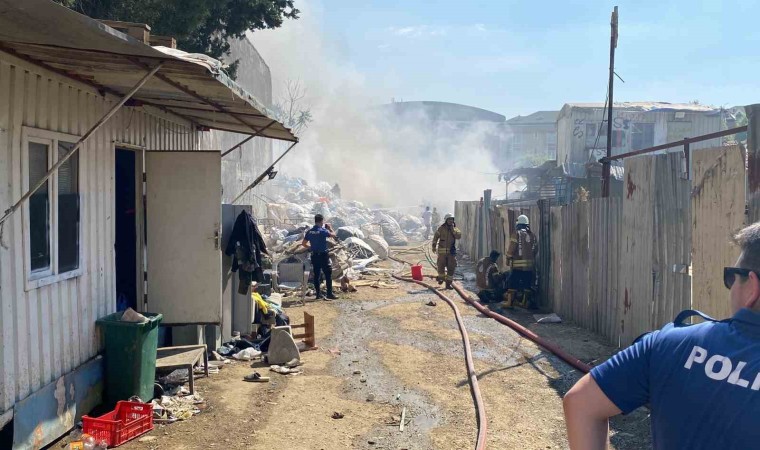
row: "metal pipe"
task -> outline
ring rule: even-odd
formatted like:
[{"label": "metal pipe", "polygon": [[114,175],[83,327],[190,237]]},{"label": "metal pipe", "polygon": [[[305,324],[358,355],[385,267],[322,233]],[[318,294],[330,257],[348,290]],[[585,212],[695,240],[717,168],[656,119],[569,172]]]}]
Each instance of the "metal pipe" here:
[{"label": "metal pipe", "polygon": [[291,150],[298,142],[298,141],[292,143],[284,153],[276,160],[261,174],[247,187],[229,203],[233,204],[243,196],[246,192],[255,187],[260,183],[263,179],[274,167],[282,158],[288,154]]},{"label": "metal pipe", "polygon": [[277,119],[270,122],[270,123],[253,134],[250,135],[242,141],[233,147],[221,154],[222,158],[236,149],[240,147],[255,137],[259,136],[261,133],[276,123],[277,123]]},{"label": "metal pipe", "polygon": [[601,158],[599,162],[618,160],[666,149],[683,146],[684,145],[736,134],[746,132],[748,128],[747,126],[743,126],[720,131],[699,136],[692,138],[687,138],[682,140],[659,145],[647,148],[617,155],[607,158]]},{"label": "metal pipe", "polygon": [[[157,77],[158,78],[176,89],[216,109],[218,112],[226,114],[245,126],[251,129],[256,133],[258,133],[271,126],[272,124],[259,128],[249,123],[237,114],[229,110],[222,105],[215,102],[201,95],[189,88],[179,83],[164,75],[159,74]],[[133,64],[144,67],[144,63],[137,59],[129,58],[129,59]],[[275,138],[274,139],[289,141],[294,142],[289,139]]]},{"label": "metal pipe", "polygon": [[468,333],[464,325],[462,317],[454,301],[442,293],[434,286],[424,282],[405,277],[402,277],[396,274],[392,274],[393,277],[399,280],[416,283],[427,288],[433,292],[448,304],[453,309],[458,327],[462,337],[469,382],[476,409],[478,425],[478,430],[475,450],[483,450],[486,448],[487,427],[487,418],[485,412],[485,407],[479,387],[476,370],[474,366]]},{"label": "metal pipe", "polygon": [[689,143],[685,141],[684,144],[684,153],[686,168],[685,167],[686,179],[690,179],[690,145]]},{"label": "metal pipe", "polygon": [[6,210],[0,221],[0,225],[6,220],[18,209],[20,205],[38,190],[50,177],[54,173],[80,149],[85,141],[91,136],[121,108],[146,82],[158,72],[164,63],[160,63],[153,68],[114,106],[85,133],[78,141],[73,148],[50,169],[46,173],[35,185],[34,187],[30,189],[12,206]]},{"label": "metal pipe", "polygon": [[[617,45],[618,29],[618,7],[615,5],[611,18],[610,62],[609,70],[608,91],[607,134],[606,157],[609,158],[612,156],[612,121],[614,90],[614,78],[615,50]],[[602,197],[609,197],[610,191],[610,183],[611,169],[610,161],[608,160],[603,163],[603,174]]]}]

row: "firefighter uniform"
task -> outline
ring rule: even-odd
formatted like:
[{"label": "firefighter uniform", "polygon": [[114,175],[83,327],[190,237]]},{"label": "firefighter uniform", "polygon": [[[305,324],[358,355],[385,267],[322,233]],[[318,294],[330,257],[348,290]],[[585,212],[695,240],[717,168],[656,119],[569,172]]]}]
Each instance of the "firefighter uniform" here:
[{"label": "firefighter uniform", "polygon": [[510,245],[506,256],[510,262],[511,268],[511,272],[508,284],[507,296],[505,303],[505,307],[511,307],[516,299],[520,305],[526,308],[529,304],[535,277],[535,261],[538,251],[537,239],[530,229],[527,218],[521,215],[518,219],[517,230],[510,238]]},{"label": "firefighter uniform", "polygon": [[447,222],[454,217],[447,216],[443,225],[440,226],[435,233],[432,243],[432,250],[437,253],[437,269],[438,273],[437,278],[439,284],[445,282],[447,288],[451,288],[451,284],[453,281],[453,276],[457,265],[456,258],[456,240],[460,239],[462,235],[460,230],[452,223],[450,226]]},{"label": "firefighter uniform", "polygon": [[481,259],[478,263],[476,269],[476,284],[479,289],[478,296],[483,302],[501,301],[505,292],[504,283],[504,279],[505,275],[498,270],[497,262],[500,255],[497,251],[492,251],[489,256]]}]

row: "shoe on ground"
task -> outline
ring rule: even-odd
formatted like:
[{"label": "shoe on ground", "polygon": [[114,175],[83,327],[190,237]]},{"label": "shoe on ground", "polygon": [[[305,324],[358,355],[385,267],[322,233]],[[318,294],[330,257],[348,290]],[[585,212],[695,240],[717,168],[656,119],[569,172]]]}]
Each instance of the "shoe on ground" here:
[{"label": "shoe on ground", "polygon": [[337,296],[330,294],[328,294],[325,298],[329,300],[338,300],[339,298]]}]

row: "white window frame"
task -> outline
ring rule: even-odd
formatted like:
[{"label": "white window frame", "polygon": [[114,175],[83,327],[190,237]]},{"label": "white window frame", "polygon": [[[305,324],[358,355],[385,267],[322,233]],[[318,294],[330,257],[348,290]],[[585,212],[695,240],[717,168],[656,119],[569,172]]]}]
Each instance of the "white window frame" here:
[{"label": "white window frame", "polygon": [[[80,156],[78,168],[78,191],[80,196],[79,223],[79,261],[78,268],[64,273],[59,273],[58,258],[58,173],[52,174],[48,180],[49,185],[50,231],[49,243],[50,247],[50,266],[47,270],[31,272],[31,260],[29,204],[28,198],[23,204],[22,210],[25,280],[25,290],[29,291],[83,275],[84,262],[82,206],[82,188],[83,184],[82,161]],[[48,145],[48,171],[59,159],[58,142],[62,141],[74,144],[80,140],[79,136],[29,127],[24,126],[22,130],[22,191],[26,192],[33,186],[29,186],[29,143],[38,143]]]}]

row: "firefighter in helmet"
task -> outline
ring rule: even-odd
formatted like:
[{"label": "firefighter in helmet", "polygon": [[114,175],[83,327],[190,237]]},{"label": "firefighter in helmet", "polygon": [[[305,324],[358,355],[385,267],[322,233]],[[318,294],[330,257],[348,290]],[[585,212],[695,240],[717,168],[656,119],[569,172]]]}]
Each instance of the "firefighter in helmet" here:
[{"label": "firefighter in helmet", "polygon": [[511,270],[508,282],[508,288],[504,300],[504,307],[511,307],[516,304],[522,307],[532,306],[532,297],[535,280],[535,259],[538,253],[537,237],[531,232],[528,216],[520,215],[517,219],[515,231],[510,238],[509,248],[506,256]]},{"label": "firefighter in helmet", "polygon": [[456,240],[461,239],[462,235],[461,231],[456,226],[453,215],[447,214],[442,225],[436,230],[432,243],[432,250],[437,253],[437,269],[438,273],[437,280],[439,284],[445,282],[446,289],[452,289],[453,278],[457,263],[456,258]]}]

